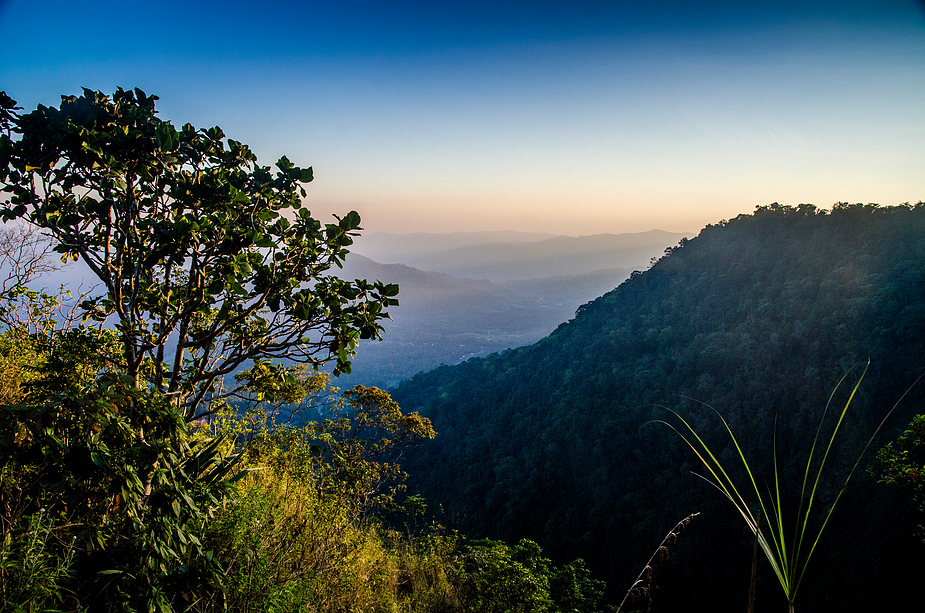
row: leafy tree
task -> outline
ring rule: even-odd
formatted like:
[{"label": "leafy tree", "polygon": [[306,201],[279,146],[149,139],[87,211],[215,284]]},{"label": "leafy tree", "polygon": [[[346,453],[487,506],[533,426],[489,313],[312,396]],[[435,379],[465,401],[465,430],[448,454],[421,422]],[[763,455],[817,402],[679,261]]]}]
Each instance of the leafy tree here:
[{"label": "leafy tree", "polygon": [[403,480],[407,477],[398,463],[402,451],[411,444],[421,440],[434,438],[436,434],[429,420],[416,413],[403,414],[398,404],[383,390],[358,385],[344,392],[342,400],[333,410],[336,417],[310,424],[309,429],[316,440],[320,452],[334,472],[338,486],[347,488],[362,510],[371,503],[375,506],[392,502],[397,492],[395,488],[382,492],[382,485],[390,481]]},{"label": "leafy tree", "polygon": [[416,412],[404,413],[385,390],[358,385],[344,391],[329,386],[327,374],[294,369],[280,375],[272,365],[259,363],[250,370],[240,373],[240,379],[249,381],[240,399],[251,403],[252,408],[242,418],[240,405],[219,420],[220,429],[242,441],[249,456],[267,454],[267,448],[285,450],[281,456],[287,464],[294,463],[300,468],[288,467],[290,475],[301,470],[303,478],[316,480],[318,488],[335,491],[349,499],[357,515],[364,516],[377,509],[392,505],[401,486],[396,484],[408,477],[399,464],[405,449],[437,435],[429,421]]},{"label": "leafy tree", "polygon": [[82,314],[100,322],[114,316],[123,349],[114,367],[127,374],[138,386],[152,386],[181,408],[188,419],[215,410],[214,401],[228,397],[235,390],[223,388],[223,379],[251,360],[281,358],[315,366],[334,358],[334,373],[350,372],[350,360],[359,339],[380,338],[385,308],[396,304],[397,286],[358,280],[349,282],[324,274],[342,263],[360,223],[356,211],[324,226],[303,207],[304,183],[313,180],[312,168],[301,169],[282,156],[275,172],[259,164],[248,146],[227,138],[219,127],[198,130],[188,123],[179,129],[155,116],[155,96],[119,89],[111,97],[85,89],[82,96],[64,96],[58,108],[42,106],[25,115],[5,93],[0,95],[0,179],[3,220],[21,219],[47,231],[63,260],[81,260],[100,281],[105,292],[82,303]]},{"label": "leafy tree", "polygon": [[[900,488],[909,496],[921,515],[925,514],[925,500],[922,495],[925,490],[925,415],[915,415],[908,428],[898,439],[887,444],[878,451],[877,458],[881,466],[878,475],[880,482]],[[925,542],[925,526],[919,525],[919,534]]]},{"label": "leafy tree", "polygon": [[583,559],[578,558],[553,572],[550,578],[550,596],[563,613],[595,613],[601,609],[601,602],[604,596],[605,582],[593,578],[592,574]]},{"label": "leafy tree", "polygon": [[523,539],[512,547],[498,541],[480,540],[467,544],[461,551],[458,576],[460,601],[466,611],[491,612],[506,612],[593,613],[600,610],[600,602],[603,596],[604,582],[593,579],[583,560],[578,559],[560,568],[556,568],[536,543],[527,539]]},{"label": "leafy tree", "polygon": [[[275,172],[258,165],[252,152],[217,129],[197,130],[188,124],[179,129],[155,116],[155,96],[120,89],[111,97],[85,89],[82,96],[63,97],[60,106],[25,113],[0,91],[0,217],[40,230],[0,236],[12,239],[11,250],[0,244],[0,258],[35,257],[32,268],[13,271],[3,288],[5,333],[0,338],[0,585],[12,587],[1,595],[10,607],[69,606],[131,611],[183,608],[219,586],[218,568],[198,537],[220,506],[236,456],[228,455],[224,440],[194,435],[189,422],[227,406],[226,401],[254,389],[276,401],[298,393],[295,369],[274,362],[282,358],[314,368],[333,358],[335,373],[347,371],[358,340],[379,337],[386,307],[396,304],[397,285],[335,279],[326,273],[343,262],[360,224],[355,211],[324,226],[301,207],[312,172],[281,158]],[[78,302],[26,288],[25,282],[45,264],[41,254],[44,235],[63,261],[80,259],[100,281],[101,293]],[[27,568],[37,568],[55,587],[37,591]],[[36,551],[52,552],[52,564]]]},{"label": "leafy tree", "polygon": [[534,542],[524,539],[515,546],[510,547],[499,541],[484,540],[473,542],[466,549],[462,562],[464,604],[466,610],[483,613],[555,611],[554,605],[549,595],[549,579],[550,561],[542,556],[541,548]]}]

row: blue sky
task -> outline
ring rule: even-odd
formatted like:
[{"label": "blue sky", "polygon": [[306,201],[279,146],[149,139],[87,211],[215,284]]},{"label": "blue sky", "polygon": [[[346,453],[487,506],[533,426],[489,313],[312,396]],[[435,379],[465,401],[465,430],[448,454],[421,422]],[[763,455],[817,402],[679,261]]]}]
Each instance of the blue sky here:
[{"label": "blue sky", "polygon": [[914,0],[855,2],[469,2],[77,2],[0,0],[0,86],[27,109],[88,87],[111,93],[117,86],[142,88],[161,97],[158,107],[164,118],[201,127],[220,125],[230,137],[251,144],[265,165],[283,154],[316,170],[307,204],[318,215],[358,209],[368,230],[417,231],[512,229],[580,234],[661,229],[686,232],[774,201],[828,206],[837,201],[895,203],[925,198],[925,7]]}]

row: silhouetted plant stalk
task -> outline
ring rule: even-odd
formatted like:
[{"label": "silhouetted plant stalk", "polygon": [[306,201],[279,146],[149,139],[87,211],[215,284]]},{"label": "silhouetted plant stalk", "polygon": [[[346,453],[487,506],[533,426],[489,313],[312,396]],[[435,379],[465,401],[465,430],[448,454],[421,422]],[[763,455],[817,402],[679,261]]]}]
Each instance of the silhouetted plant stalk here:
[{"label": "silhouetted plant stalk", "polygon": [[[822,452],[820,434],[834,397],[850,372],[844,375],[830,396],[814,437],[804,472],[792,540],[788,540],[785,528],[775,437],[773,453],[774,487],[766,496],[762,495],[740,445],[725,419],[714,409],[727,431],[745,470],[760,511],[753,512],[733,480],[718,459],[689,423],[675,411],[668,409],[683,425],[682,431],[670,422],[661,422],[673,429],[691,448],[707,469],[710,477],[699,476],[709,482],[734,504],[755,536],[759,545],[770,563],[787,599],[789,611],[793,613],[795,599],[809,561],[832,514],[862,458],[885,422],[898,405],[902,398],[888,411],[859,455],[830,506],[822,515],[821,525],[814,533],[807,528],[817,499],[822,473],[840,427],[869,366],[869,361],[840,412],[834,429]],[[813,460],[817,453],[823,454],[814,477],[811,473]]]},{"label": "silhouetted plant stalk", "polygon": [[[747,613],[755,613],[756,584],[758,555],[759,551],[759,541],[756,535],[753,555],[748,600]],[[760,525],[761,515],[760,510],[757,514],[758,516],[758,522]]]},{"label": "silhouetted plant stalk", "polygon": [[630,587],[617,609],[617,613],[619,613],[626,602],[631,596],[638,593],[642,593],[651,601],[651,590],[654,571],[653,564],[656,560],[665,560],[668,556],[668,547],[676,542],[679,535],[692,519],[700,514],[699,512],[694,512],[677,523],[666,535],[641,571],[634,583]]}]

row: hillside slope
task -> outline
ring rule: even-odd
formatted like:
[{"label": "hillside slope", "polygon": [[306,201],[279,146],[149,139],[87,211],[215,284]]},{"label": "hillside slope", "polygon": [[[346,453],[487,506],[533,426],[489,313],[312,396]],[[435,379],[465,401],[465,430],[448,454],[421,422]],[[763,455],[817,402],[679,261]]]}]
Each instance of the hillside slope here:
[{"label": "hillside slope", "polygon": [[[393,391],[402,408],[428,415],[440,435],[403,463],[416,480],[409,487],[446,509],[448,519],[472,535],[537,539],[562,559],[583,555],[616,588],[630,583],[659,539],[678,519],[697,509],[703,515],[676,547],[675,558],[660,570],[660,606],[667,610],[742,610],[753,543],[727,501],[690,472],[698,466],[669,429],[649,422],[668,416],[659,404],[682,410],[720,448],[725,444],[718,422],[702,402],[718,409],[744,441],[745,453],[755,460],[759,479],[767,479],[774,432],[781,466],[791,477],[797,475],[826,401],[841,376],[869,358],[872,363],[836,452],[841,466],[851,462],[881,417],[925,368],[925,204],[914,207],[836,206],[830,213],[805,204],[795,208],[773,205],[707,228],[610,293],[580,308],[575,318],[537,344],[419,375]],[[888,601],[897,603],[923,565],[922,546],[912,537],[912,515],[866,475],[858,474],[841,502],[801,590],[800,608],[819,611],[882,609]],[[923,410],[923,389],[919,386],[907,397],[885,433],[893,437],[909,415]],[[764,566],[759,584],[766,610],[777,610],[776,585]]]}]

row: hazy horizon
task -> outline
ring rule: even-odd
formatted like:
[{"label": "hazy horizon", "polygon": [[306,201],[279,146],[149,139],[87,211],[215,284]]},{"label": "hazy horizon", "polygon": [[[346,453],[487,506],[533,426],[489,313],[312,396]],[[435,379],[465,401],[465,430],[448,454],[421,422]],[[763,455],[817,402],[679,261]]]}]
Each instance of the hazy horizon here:
[{"label": "hazy horizon", "polygon": [[829,207],[837,201],[894,204],[925,199],[925,119],[920,102],[925,96],[925,9],[915,0],[866,1],[750,2],[657,0],[644,6],[625,1],[560,3],[515,1],[456,4],[420,2],[227,2],[73,3],[51,0],[38,9],[27,0],[0,0],[0,87],[28,110],[89,88],[111,93],[118,85],[157,94],[162,118],[199,127],[221,126],[229,137],[250,144],[266,166],[282,155],[316,171],[306,204],[320,218],[357,209],[368,232],[431,232],[513,230],[577,236],[652,230],[689,232],[773,202]]}]

